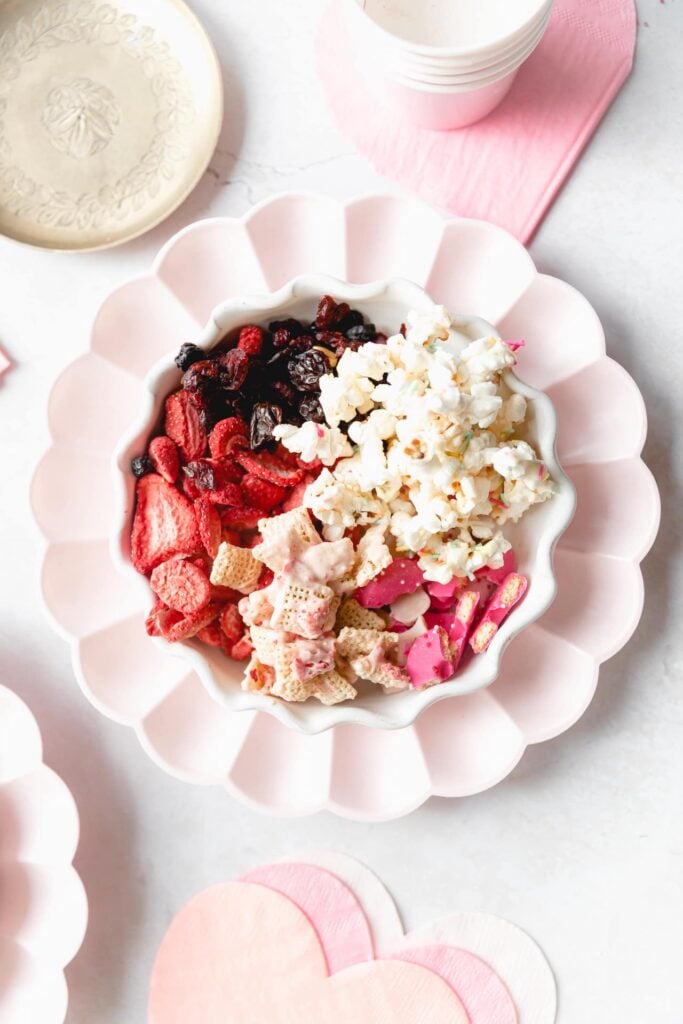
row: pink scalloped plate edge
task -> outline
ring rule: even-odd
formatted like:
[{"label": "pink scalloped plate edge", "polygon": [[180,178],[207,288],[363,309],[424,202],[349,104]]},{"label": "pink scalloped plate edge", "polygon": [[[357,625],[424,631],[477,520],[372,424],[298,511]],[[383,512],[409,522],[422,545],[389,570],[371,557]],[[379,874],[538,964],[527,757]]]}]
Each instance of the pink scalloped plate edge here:
[{"label": "pink scalloped plate edge", "polygon": [[[108,717],[133,727],[150,756],[173,776],[200,784],[222,784],[239,799],[274,814],[303,815],[325,808],[345,817],[376,821],[407,814],[430,796],[465,796],[491,787],[508,775],[529,745],[563,733],[583,714],[596,689],[599,665],[628,641],[642,613],[643,589],[639,564],[654,540],[660,519],[656,483],[640,458],[646,432],[645,405],[631,377],[605,353],[603,328],[589,303],[567,283],[538,273],[526,249],[504,230],[481,221],[447,219],[421,203],[389,195],[368,195],[344,203],[321,195],[286,195],[269,198],[240,219],[218,218],[193,223],[165,244],[149,274],[129,280],[105,300],[93,324],[90,350],[69,366],[55,383],[48,408],[52,443],[35,472],[31,505],[46,542],[42,576],[43,594],[52,625],[71,643],[75,673],[87,697]],[[110,558],[108,538],[113,507],[110,460],[117,442],[139,410],[143,376],[160,357],[199,333],[214,306],[232,295],[272,291],[296,276],[313,271],[361,283],[397,276],[415,281],[454,312],[476,314],[496,324],[505,336],[526,338],[518,369],[519,377],[550,395],[558,415],[558,455],[578,493],[577,515],[554,552],[559,595],[550,610],[508,647],[498,679],[485,691],[443,701],[424,712],[413,725],[390,733],[347,724],[315,737],[297,734],[261,712],[230,713],[210,697],[193,671],[149,642],[143,628],[146,584],[117,575]],[[77,454],[87,455],[89,475],[81,474]],[[595,396],[610,394],[609,410]]]},{"label": "pink scalloped plate edge", "polygon": [[72,864],[79,837],[78,813],[72,796],[63,781],[43,763],[42,744],[39,728],[28,707],[10,690],[0,684],[0,893],[0,961],[3,965],[0,993],[0,1020],[6,1024],[63,1024],[69,998],[63,970],[80,949],[87,925],[87,901],[84,888]]}]

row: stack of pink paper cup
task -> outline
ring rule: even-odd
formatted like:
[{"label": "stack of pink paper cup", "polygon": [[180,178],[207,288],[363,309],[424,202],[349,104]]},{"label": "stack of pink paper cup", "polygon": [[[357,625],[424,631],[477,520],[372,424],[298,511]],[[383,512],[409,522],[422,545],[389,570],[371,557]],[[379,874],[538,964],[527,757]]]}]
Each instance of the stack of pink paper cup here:
[{"label": "stack of pink paper cup", "polygon": [[440,130],[463,127],[482,119],[498,105],[509,90],[520,67],[539,44],[549,21],[553,0],[343,0],[354,53],[359,64],[376,86],[381,89],[404,116],[420,126]]}]

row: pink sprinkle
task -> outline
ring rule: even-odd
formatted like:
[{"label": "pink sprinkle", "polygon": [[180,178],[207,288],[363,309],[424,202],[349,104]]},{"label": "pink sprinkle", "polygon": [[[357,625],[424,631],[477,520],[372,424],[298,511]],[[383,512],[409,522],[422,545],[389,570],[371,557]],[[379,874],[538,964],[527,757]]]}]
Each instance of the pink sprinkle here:
[{"label": "pink sprinkle", "polygon": [[526,344],[525,340],[521,339],[522,340],[515,340],[505,341],[505,344],[509,347],[512,352],[516,352]]},{"label": "pink sprinkle", "polygon": [[322,427],[318,425],[316,428],[316,432],[319,439],[324,437],[324,432]]},{"label": "pink sprinkle", "polygon": [[12,364],[9,358],[4,351],[0,348],[0,375],[10,368]]},{"label": "pink sprinkle", "polygon": [[538,474],[538,478],[540,481],[544,477],[546,470],[545,466],[541,463],[539,467]]}]

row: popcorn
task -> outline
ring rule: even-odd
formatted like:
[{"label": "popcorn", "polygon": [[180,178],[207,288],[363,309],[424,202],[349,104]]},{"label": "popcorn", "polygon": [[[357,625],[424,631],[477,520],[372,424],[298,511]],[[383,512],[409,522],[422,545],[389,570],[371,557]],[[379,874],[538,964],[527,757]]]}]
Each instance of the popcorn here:
[{"label": "popcorn", "polygon": [[508,545],[498,528],[509,520],[516,521],[532,506],[551,497],[555,486],[530,445],[514,435],[517,425],[523,423],[527,408],[525,399],[507,388],[501,374],[515,362],[514,348],[491,334],[472,341],[460,333],[443,307],[435,307],[428,313],[409,313],[406,332],[389,337],[385,346],[365,344],[356,351],[346,350],[333,373],[322,378],[322,408],[331,429],[351,420],[346,433],[354,447],[306,489],[305,504],[323,524],[326,539],[337,539],[349,528],[382,526],[383,539],[399,551],[418,555],[427,580],[445,584],[454,578],[471,578],[482,566],[499,567]]},{"label": "popcorn", "polygon": [[340,458],[352,455],[352,449],[345,435],[336,427],[329,427],[312,421],[308,421],[299,427],[288,424],[277,425],[273,430],[273,435],[289,451],[299,453],[303,461],[311,463],[318,459],[326,466],[332,465]]},{"label": "popcorn", "polygon": [[213,563],[210,576],[210,581],[212,585],[229,587],[244,594],[248,594],[256,588],[261,571],[262,566],[253,555],[252,550],[239,547],[223,541],[219,547],[217,555]]},{"label": "popcorn", "polygon": [[371,396],[374,386],[373,382],[367,377],[347,378],[326,374],[320,377],[320,402],[328,424],[332,427],[337,427],[340,422],[353,419],[357,413],[363,413],[368,412],[372,409],[373,403]]}]

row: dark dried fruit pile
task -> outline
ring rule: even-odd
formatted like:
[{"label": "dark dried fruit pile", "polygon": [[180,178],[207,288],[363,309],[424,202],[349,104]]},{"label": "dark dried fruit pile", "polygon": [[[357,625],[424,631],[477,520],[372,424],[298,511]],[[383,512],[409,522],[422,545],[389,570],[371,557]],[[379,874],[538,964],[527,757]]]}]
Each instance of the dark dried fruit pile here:
[{"label": "dark dried fruit pile", "polygon": [[[132,459],[131,470],[137,479],[135,512],[131,538],[131,560],[138,571],[148,576],[157,599],[147,619],[147,632],[173,642],[194,636],[238,659],[249,657],[250,647],[237,607],[240,594],[209,584],[211,565],[222,539],[248,548],[258,541],[258,519],[300,506],[306,486],[315,478],[321,466],[304,463],[273,440],[272,430],[277,424],[324,420],[318,397],[320,377],[331,370],[346,348],[357,348],[365,342],[386,340],[359,312],[324,295],[311,324],[292,319],[273,322],[266,328],[248,324],[209,355],[192,344],[183,344],[175,360],[182,373],[181,388],[167,397],[161,433],[150,441],[147,452]],[[259,586],[269,582],[266,569]]]},{"label": "dark dried fruit pile", "polygon": [[254,325],[244,326],[230,344],[221,343],[218,350],[209,356],[194,345],[183,345],[175,361],[183,372],[182,385],[205,430],[210,430],[218,421],[236,415],[248,422],[251,447],[257,450],[271,443],[273,426],[284,422],[298,425],[307,420],[323,421],[323,416],[318,399],[320,377],[331,370],[346,348],[357,348],[365,342],[383,339],[372,324],[365,323],[362,314],[327,295],[320,300],[314,321],[308,324],[292,318],[269,323],[267,329]]}]

